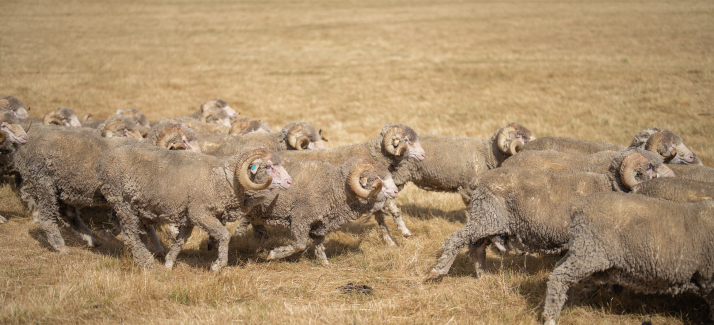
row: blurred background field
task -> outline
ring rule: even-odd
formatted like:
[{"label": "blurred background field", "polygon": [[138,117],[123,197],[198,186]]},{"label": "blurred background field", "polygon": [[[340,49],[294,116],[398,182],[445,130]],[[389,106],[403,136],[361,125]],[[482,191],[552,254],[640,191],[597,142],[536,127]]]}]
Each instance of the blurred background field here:
[{"label": "blurred background field", "polygon": [[[19,1],[0,1],[0,97],[13,95],[32,108],[29,115],[38,116],[62,106],[103,119],[119,109],[138,108],[151,119],[193,113],[205,100],[220,97],[246,117],[263,119],[276,130],[293,120],[304,120],[327,132],[328,147],[367,140],[377,134],[385,123],[396,122],[412,126],[417,132],[486,138],[506,123],[519,122],[539,136],[563,136],[628,145],[636,131],[658,125],[676,131],[707,166],[714,166],[714,2],[708,1],[419,1]],[[385,247],[372,219],[367,217],[327,237],[328,266],[316,265],[311,246],[302,258],[266,263],[267,250],[288,240],[287,232],[273,228],[271,239],[260,243],[249,235],[233,240],[228,268],[216,275],[207,270],[216,253],[205,251],[205,233],[196,231],[172,271],[136,269],[120,245],[87,249],[69,232],[64,234],[72,252],[65,257],[49,251],[40,228],[31,220],[7,179],[0,189],[0,211],[10,222],[0,226],[0,323],[437,323],[531,324],[539,322],[548,274],[559,257],[501,255],[489,253],[490,273],[477,280],[465,255],[460,255],[449,276],[439,283],[424,283],[425,275],[435,261],[444,238],[465,224],[464,205],[455,194],[427,193],[408,185],[398,198],[415,238],[397,239],[400,248]],[[560,323],[573,324],[694,324],[708,321],[709,311],[703,300],[690,296],[643,296],[627,291],[615,293],[602,290],[593,296],[576,298],[563,312]],[[373,295],[345,294],[338,288],[350,283],[373,287]],[[85,221],[101,228],[106,209],[85,212]],[[388,219],[394,236],[397,227]]]}]

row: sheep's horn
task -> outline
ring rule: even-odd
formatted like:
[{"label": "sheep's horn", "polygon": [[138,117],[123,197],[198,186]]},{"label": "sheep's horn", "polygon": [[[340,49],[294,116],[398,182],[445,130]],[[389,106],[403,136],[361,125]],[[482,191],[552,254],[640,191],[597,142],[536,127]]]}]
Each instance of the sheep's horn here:
[{"label": "sheep's horn", "polygon": [[81,123],[81,124],[85,124],[87,120],[91,117],[93,116],[91,115],[93,114],[89,113],[85,115]]},{"label": "sheep's horn", "polygon": [[629,189],[640,182],[635,178],[634,173],[635,168],[642,162],[646,161],[646,158],[642,154],[638,153],[633,153],[625,157],[620,167],[620,177],[624,185]]},{"label": "sheep's horn", "polygon": [[501,129],[498,134],[496,139],[499,150],[503,153],[510,154],[509,150],[510,144],[511,143],[507,143],[508,138],[509,134],[516,131],[516,129],[514,125],[516,123],[511,123],[511,124],[502,128]]},{"label": "sheep's horn", "polygon": [[512,156],[518,153],[522,148],[524,144],[523,143],[519,138],[515,138],[517,139],[512,140],[509,146],[508,147],[508,154]]},{"label": "sheep's horn", "polygon": [[353,192],[359,197],[364,199],[368,199],[377,195],[381,190],[383,184],[380,179],[375,180],[373,184],[375,188],[371,191],[368,190],[362,187],[360,183],[360,178],[362,173],[373,168],[372,164],[358,163],[352,167],[349,178],[349,185]]},{"label": "sheep's horn", "polygon": [[182,143],[172,143],[169,147],[168,149],[171,150],[186,150],[186,148],[184,144]]},{"label": "sheep's horn", "polygon": [[267,156],[266,150],[262,149],[255,149],[250,152],[243,155],[245,157],[240,165],[239,170],[235,171],[239,174],[239,182],[245,189],[256,191],[264,189],[270,186],[272,182],[272,176],[268,175],[268,180],[264,184],[260,184],[252,182],[249,177],[249,170],[250,166],[254,160]]},{"label": "sheep's horn", "polygon": [[404,131],[399,127],[393,127],[384,134],[383,141],[383,145],[386,151],[390,154],[396,156],[402,156],[407,149],[407,144],[400,139],[394,139],[397,141],[393,141],[393,138],[398,134],[400,134]]},{"label": "sheep's horn", "polygon": [[[304,135],[299,137],[297,136],[299,132],[303,130],[303,125],[295,125],[288,130],[287,135],[288,144],[293,148],[297,150],[301,150],[303,149]],[[308,144],[309,142],[309,137],[308,140]]]},{"label": "sheep's horn", "polygon": [[[28,126],[24,129],[26,133],[29,132],[30,129],[32,124],[32,120],[29,120]],[[1,144],[1,140],[0,142]]]},{"label": "sheep's horn", "polygon": [[322,133],[322,129],[320,129],[319,132],[318,132],[322,140],[326,142],[330,142],[329,141]]},{"label": "sheep's horn", "polygon": [[667,166],[665,164],[661,164],[656,170],[657,175],[658,173],[658,177],[675,177],[675,175],[673,171]]},{"label": "sheep's horn", "polygon": [[645,145],[645,150],[651,151],[658,154],[664,159],[665,163],[668,162],[676,156],[676,149],[667,150],[664,147],[664,150],[660,150],[660,146],[665,135],[664,132],[666,131],[660,131],[652,134],[646,142]]},{"label": "sheep's horn", "polygon": [[47,114],[43,119],[43,125],[48,125],[53,124],[57,125],[64,126],[64,123],[59,119],[53,115]]}]

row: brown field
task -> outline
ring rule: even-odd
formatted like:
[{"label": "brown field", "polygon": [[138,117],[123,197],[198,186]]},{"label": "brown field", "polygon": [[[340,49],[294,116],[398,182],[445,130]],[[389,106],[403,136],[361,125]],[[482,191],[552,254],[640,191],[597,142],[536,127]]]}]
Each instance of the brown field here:
[{"label": "brown field", "polygon": [[[371,1],[90,1],[4,0],[0,4],[0,98],[12,94],[31,107],[34,117],[60,106],[106,118],[118,109],[139,108],[151,119],[192,113],[205,100],[220,96],[245,116],[267,120],[275,130],[294,120],[305,120],[326,131],[330,147],[366,140],[377,134],[385,123],[398,122],[412,126],[417,132],[486,138],[501,126],[514,121],[525,125],[537,136],[566,136],[628,145],[636,131],[658,125],[676,131],[707,166],[714,163],[714,1]],[[465,223],[463,202],[454,194],[429,193],[408,185],[398,199],[415,238],[396,238],[400,247],[386,248],[372,218],[365,218],[326,238],[329,267],[316,264],[311,245],[302,257],[266,263],[267,251],[288,240],[287,232],[271,228],[272,239],[259,243],[250,234],[232,241],[229,266],[217,275],[208,270],[216,252],[206,252],[205,234],[197,230],[171,270],[140,271],[121,246],[106,245],[88,250],[69,230],[63,233],[72,253],[62,256],[49,250],[39,225],[33,222],[7,179],[0,189],[0,211],[10,222],[0,226],[0,323],[325,323],[532,324],[540,321],[547,279],[558,257],[500,255],[489,252],[489,274],[477,280],[465,254],[459,255],[448,277],[438,283],[423,282],[446,237]],[[602,290],[594,296],[573,299],[560,314],[562,324],[695,324],[709,321],[709,307],[696,296],[644,296],[627,290],[618,294]],[[338,288],[350,283],[373,287],[372,295],[345,294]],[[106,209],[85,212],[86,222],[96,228],[104,226]],[[388,217],[393,236],[399,233]]]}]

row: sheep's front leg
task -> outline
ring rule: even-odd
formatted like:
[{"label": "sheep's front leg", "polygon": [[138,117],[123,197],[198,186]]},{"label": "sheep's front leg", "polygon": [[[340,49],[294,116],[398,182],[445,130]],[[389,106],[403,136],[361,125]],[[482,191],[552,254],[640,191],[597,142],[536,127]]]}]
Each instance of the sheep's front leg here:
[{"label": "sheep's front leg", "polygon": [[154,258],[141,240],[140,237],[140,222],[139,217],[131,208],[130,204],[123,202],[118,202],[114,207],[121,226],[121,236],[125,244],[132,252],[133,257],[137,264],[144,269],[149,269],[154,267]]},{"label": "sheep's front leg", "polygon": [[317,235],[312,235],[311,233],[310,237],[312,238],[315,245],[315,253],[317,260],[321,262],[324,265],[329,265],[325,252],[324,242],[325,238],[325,236]]},{"label": "sheep's front leg", "polygon": [[468,253],[469,257],[474,265],[477,277],[480,277],[484,275],[484,271],[486,264],[486,248],[490,241],[483,239],[475,243],[469,244],[469,248]]},{"label": "sheep's front leg", "polygon": [[412,236],[412,234],[405,224],[403,220],[401,211],[393,200],[389,200],[388,204],[386,208],[389,214],[391,214],[398,228],[402,233],[403,237],[408,237]]},{"label": "sheep's front leg", "polygon": [[218,257],[211,267],[211,271],[219,271],[228,264],[228,246],[230,239],[230,234],[221,222],[210,214],[203,212],[205,213],[198,214],[196,218],[192,218],[196,225],[209,234],[218,244]]},{"label": "sheep's front leg", "polygon": [[144,224],[144,229],[146,234],[145,239],[147,243],[150,247],[150,249],[154,254],[155,256],[160,257],[165,256],[165,251],[159,239],[153,224],[148,224]]},{"label": "sheep's front leg", "polygon": [[380,211],[382,210],[375,212],[374,216],[380,228],[384,241],[390,246],[396,246],[396,244],[393,240],[390,233],[388,228],[384,220],[384,215],[382,211]]},{"label": "sheep's front leg", "polygon": [[40,192],[42,190],[38,188],[37,199],[40,226],[44,231],[47,236],[48,243],[56,250],[62,254],[66,254],[70,251],[66,246],[57,224],[59,213],[59,207],[55,193],[46,191]]},{"label": "sheep's front leg", "polygon": [[295,253],[300,252],[305,250],[307,246],[307,241],[309,238],[309,233],[310,229],[308,225],[299,224],[295,222],[291,222],[291,233],[292,241],[290,245],[283,246],[272,249],[270,252],[267,259],[268,261],[287,257]]},{"label": "sheep's front leg", "polygon": [[192,223],[187,225],[182,225],[179,227],[178,234],[176,237],[165,258],[165,262],[164,267],[171,270],[182,247],[190,237],[194,227]]}]

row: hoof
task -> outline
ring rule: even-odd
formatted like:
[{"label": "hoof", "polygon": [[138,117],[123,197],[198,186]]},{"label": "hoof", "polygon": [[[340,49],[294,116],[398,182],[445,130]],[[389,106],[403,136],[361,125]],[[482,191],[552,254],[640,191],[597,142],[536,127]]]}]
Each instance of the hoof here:
[{"label": "hoof", "polygon": [[428,278],[432,280],[440,279],[442,276],[438,270],[434,268],[430,271]]},{"label": "hoof", "polygon": [[406,232],[408,233],[403,233],[403,237],[407,238],[412,236],[414,235],[410,232]]},{"label": "hoof", "polygon": [[213,263],[211,267],[211,270],[214,272],[218,272],[225,266],[217,263]]},{"label": "hoof", "polygon": [[275,257],[274,258],[274,253],[275,252],[271,251],[268,256],[266,260],[269,261],[273,260]]},{"label": "hoof", "polygon": [[171,270],[173,267],[174,263],[171,261],[166,261],[164,265],[165,268],[169,270]]},{"label": "hoof", "polygon": [[58,248],[58,252],[61,254],[68,254],[69,252],[69,248],[63,245]]},{"label": "hoof", "polygon": [[165,258],[166,254],[165,256],[165,252],[161,251],[163,252],[159,252],[155,253],[155,257],[161,258]]},{"label": "hoof", "polygon": [[0,216],[0,224],[8,223],[7,222],[7,221],[4,217]]}]

